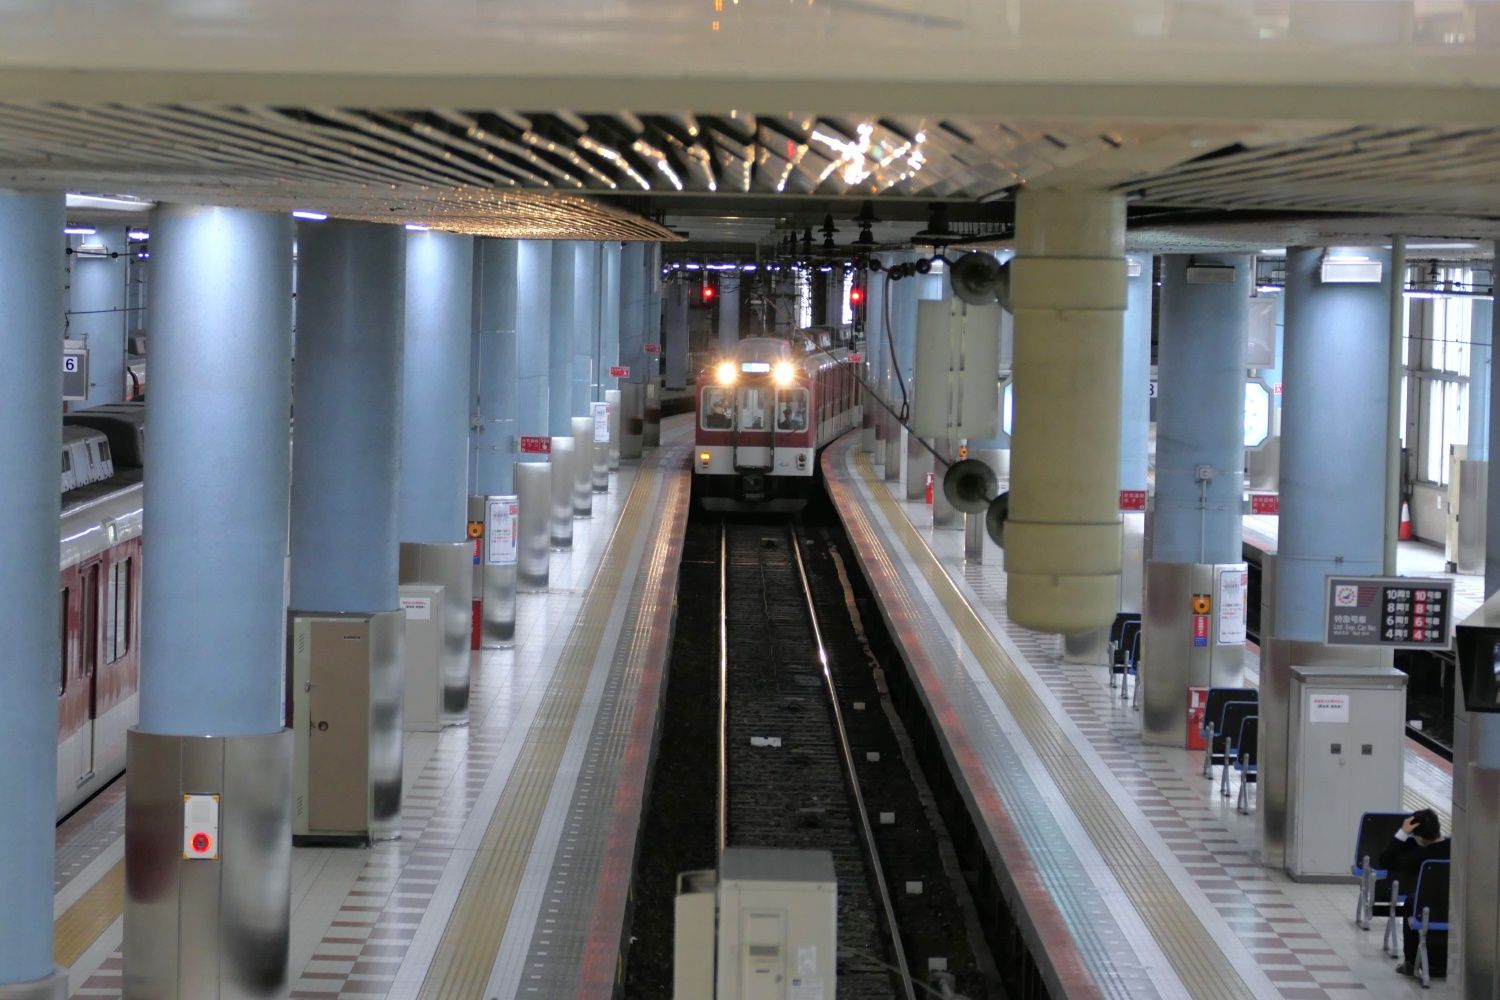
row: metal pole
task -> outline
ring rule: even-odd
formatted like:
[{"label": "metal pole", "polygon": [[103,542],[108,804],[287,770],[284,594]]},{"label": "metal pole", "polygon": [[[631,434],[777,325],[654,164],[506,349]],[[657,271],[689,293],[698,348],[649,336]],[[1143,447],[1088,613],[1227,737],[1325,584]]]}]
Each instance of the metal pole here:
[{"label": "metal pole", "polygon": [[1396,575],[1401,499],[1401,437],[1399,396],[1402,380],[1402,343],[1405,325],[1406,239],[1403,234],[1392,237],[1386,412],[1386,463],[1383,571],[1386,575]]}]

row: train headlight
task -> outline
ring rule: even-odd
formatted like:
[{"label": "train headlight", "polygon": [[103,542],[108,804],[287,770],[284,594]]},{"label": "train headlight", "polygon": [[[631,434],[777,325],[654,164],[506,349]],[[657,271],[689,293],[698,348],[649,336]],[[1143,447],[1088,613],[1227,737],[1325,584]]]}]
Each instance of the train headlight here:
[{"label": "train headlight", "polygon": [[737,374],[736,367],[734,363],[730,361],[724,361],[717,365],[716,370],[716,379],[719,385],[732,385],[736,382]]},{"label": "train headlight", "polygon": [[780,361],[774,365],[772,373],[775,384],[783,387],[792,384],[795,378],[795,368],[790,362]]},{"label": "train headlight", "polygon": [[705,466],[710,465],[712,456],[710,452],[700,452],[698,457],[701,464]]}]

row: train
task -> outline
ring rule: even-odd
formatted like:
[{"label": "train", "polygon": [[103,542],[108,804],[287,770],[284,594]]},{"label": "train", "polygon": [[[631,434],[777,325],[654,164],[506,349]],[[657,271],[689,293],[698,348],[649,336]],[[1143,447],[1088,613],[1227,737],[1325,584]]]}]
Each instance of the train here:
[{"label": "train", "polygon": [[796,512],[806,505],[815,487],[819,450],[844,432],[861,425],[861,395],[857,369],[858,356],[840,344],[836,331],[814,328],[790,338],[748,337],[703,370],[698,379],[697,416],[692,464],[694,501],[704,510],[721,512],[740,511]]},{"label": "train", "polygon": [[65,415],[61,467],[59,630],[61,642],[58,705],[57,818],[61,820],[125,770],[126,733],[138,719],[140,604],[142,561],[144,403],[123,403],[89,408]]}]

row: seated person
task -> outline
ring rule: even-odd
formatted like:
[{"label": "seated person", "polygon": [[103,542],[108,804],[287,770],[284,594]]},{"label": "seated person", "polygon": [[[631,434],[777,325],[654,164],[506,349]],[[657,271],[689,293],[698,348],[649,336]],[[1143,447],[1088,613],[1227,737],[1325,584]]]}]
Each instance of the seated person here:
[{"label": "seated person", "polygon": [[[1419,934],[1409,927],[1411,897],[1415,890],[1421,865],[1428,860],[1449,860],[1451,856],[1451,841],[1442,837],[1439,818],[1432,809],[1421,809],[1407,818],[1391,843],[1381,854],[1377,865],[1389,872],[1391,880],[1399,880],[1400,891],[1408,898],[1403,910],[1403,961],[1396,970],[1405,975],[1415,975]],[[1446,932],[1428,935],[1428,957],[1430,972],[1435,979],[1446,976],[1447,942]]]},{"label": "seated person", "polygon": [[783,404],[778,418],[777,425],[777,430],[788,431],[799,429],[795,421],[790,404]]}]

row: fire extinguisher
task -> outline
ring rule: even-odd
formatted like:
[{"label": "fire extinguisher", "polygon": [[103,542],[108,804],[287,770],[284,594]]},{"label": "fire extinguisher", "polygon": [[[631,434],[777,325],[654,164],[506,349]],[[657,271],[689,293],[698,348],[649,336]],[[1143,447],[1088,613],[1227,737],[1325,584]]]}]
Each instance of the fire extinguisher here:
[{"label": "fire extinguisher", "polygon": [[933,504],[934,479],[934,473],[929,471],[926,475],[925,500],[927,505]]}]

